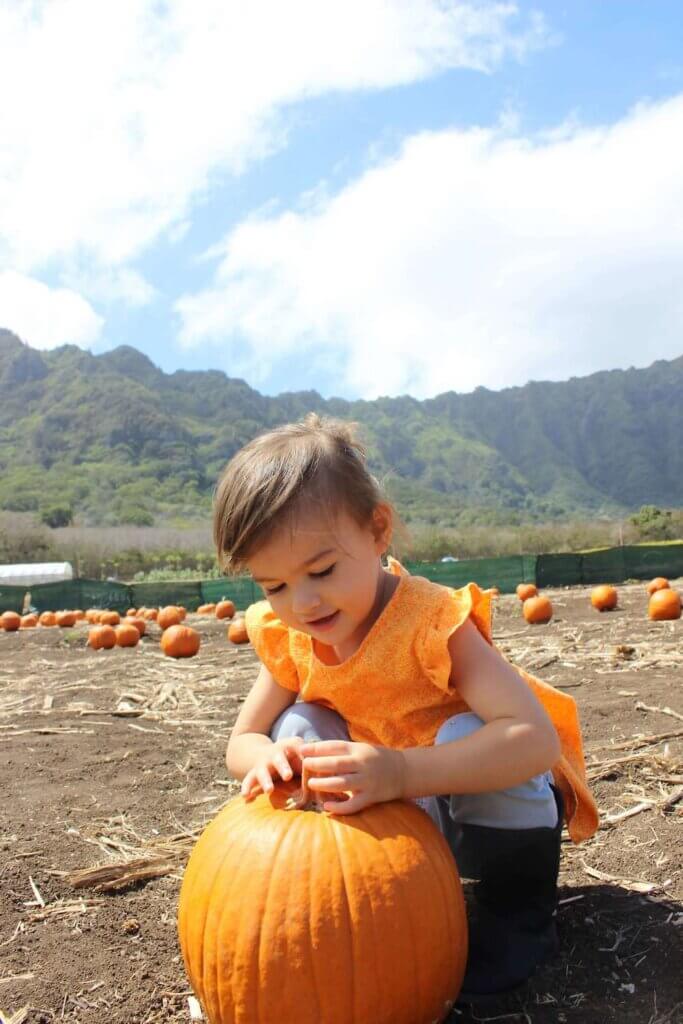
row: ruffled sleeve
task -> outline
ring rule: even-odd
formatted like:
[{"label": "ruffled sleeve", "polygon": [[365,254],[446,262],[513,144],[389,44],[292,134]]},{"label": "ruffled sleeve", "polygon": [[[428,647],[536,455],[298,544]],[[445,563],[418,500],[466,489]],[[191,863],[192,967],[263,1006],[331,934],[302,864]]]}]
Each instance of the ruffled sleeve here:
[{"label": "ruffled sleeve", "polygon": [[[576,705],[572,697],[537,679],[517,666],[513,665],[547,712],[557,731],[562,751],[560,758],[552,768],[554,779],[564,798],[565,816],[570,837],[577,844],[594,834],[598,826],[598,810],[587,783],[581,733]],[[416,639],[418,657],[422,668],[436,686],[445,691],[449,690],[451,660],[447,640],[467,618],[471,618],[488,643],[492,643],[491,606],[491,593],[482,590],[473,582],[463,588],[447,591],[447,597],[440,597],[431,608],[425,609],[425,622]]]},{"label": "ruffled sleeve", "polygon": [[300,685],[295,663],[290,653],[289,644],[289,630],[275,614],[268,601],[264,600],[253,604],[246,609],[245,616],[245,623],[249,639],[262,663],[267,667],[279,685],[295,692],[299,692]]},{"label": "ruffled sleeve", "polygon": [[491,620],[491,595],[472,582],[464,587],[452,590],[443,588],[434,606],[424,618],[423,626],[416,638],[416,654],[423,670],[436,686],[445,691],[450,690],[449,681],[452,670],[451,658],[448,643],[450,636],[470,617],[488,643],[492,643]]}]

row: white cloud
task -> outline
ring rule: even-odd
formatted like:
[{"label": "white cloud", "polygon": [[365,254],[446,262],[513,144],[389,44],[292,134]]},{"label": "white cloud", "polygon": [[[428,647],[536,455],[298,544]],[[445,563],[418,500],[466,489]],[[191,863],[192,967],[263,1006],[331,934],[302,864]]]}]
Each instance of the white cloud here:
[{"label": "white cloud", "polygon": [[239,354],[238,370],[256,384],[296,359],[336,366],[339,376],[332,393],[372,396],[405,392],[424,397],[451,389],[465,391],[479,385],[497,388],[536,379],[560,379],[614,366],[645,365],[655,358],[673,358],[683,351],[683,144],[683,95],[656,105],[640,107],[615,125],[589,129],[570,122],[536,140],[510,136],[507,122],[495,129],[425,133],[408,139],[397,157],[370,170],[338,194],[301,212],[265,215],[243,222],[225,239],[213,286],[177,302],[184,345],[219,344]]},{"label": "white cloud", "polygon": [[209,188],[217,175],[238,172],[285,140],[276,116],[285,105],[330,91],[382,88],[421,79],[447,68],[466,67],[489,71],[505,58],[522,59],[530,50],[547,44],[550,37],[540,16],[522,17],[513,3],[451,2],[447,0],[300,0],[295,4],[266,0],[119,0],[115,3],[94,3],[90,0],[40,1],[0,5],[0,200],[0,266],[30,273],[69,258],[110,267],[129,263],[161,236],[181,229],[194,200]]},{"label": "white cloud", "polygon": [[128,267],[99,268],[95,267],[86,268],[67,265],[62,272],[63,283],[68,286],[77,290],[89,299],[107,306],[122,300],[130,308],[138,308],[150,304],[157,296],[157,290],[137,271]]},{"label": "white cloud", "polygon": [[41,282],[13,271],[0,271],[0,326],[10,329],[30,343],[33,348],[50,349],[67,343],[88,347],[98,338],[103,321],[80,295],[66,288],[50,288]]}]

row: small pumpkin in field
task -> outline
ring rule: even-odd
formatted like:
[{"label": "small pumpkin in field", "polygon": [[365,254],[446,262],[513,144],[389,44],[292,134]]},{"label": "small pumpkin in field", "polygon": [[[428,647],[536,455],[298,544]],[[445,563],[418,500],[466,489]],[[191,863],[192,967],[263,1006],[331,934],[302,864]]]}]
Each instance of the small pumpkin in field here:
[{"label": "small pumpkin in field", "polygon": [[93,626],[89,631],[88,636],[87,645],[96,650],[113,648],[116,644],[116,634],[114,626],[103,624],[99,624]]},{"label": "small pumpkin in field", "polygon": [[157,608],[149,608],[145,610],[144,618],[149,621],[155,621],[158,619],[159,609]]},{"label": "small pumpkin in field", "polygon": [[614,586],[605,584],[594,587],[591,593],[591,603],[593,607],[602,612],[612,610],[617,606],[618,598],[618,594],[617,590]]},{"label": "small pumpkin in field", "polygon": [[76,609],[72,612],[75,616],[77,621],[81,621],[85,619],[85,614],[83,610],[79,609]]},{"label": "small pumpkin in field", "polygon": [[187,974],[211,1023],[285,1024],[432,1024],[446,1019],[461,987],[467,956],[467,922],[462,888],[452,853],[428,815],[410,801],[380,803],[347,817],[320,813],[318,802],[311,801],[300,809],[290,807],[295,785],[279,784],[271,794],[262,794],[249,802],[234,798],[205,829],[190,855],[179,896],[178,934]]},{"label": "small pumpkin in field", "polygon": [[113,626],[120,624],[120,616],[118,612],[111,610],[105,610],[99,614],[99,624]]},{"label": "small pumpkin in field", "polygon": [[537,587],[532,583],[519,583],[516,588],[516,594],[522,603],[528,599],[537,595]]},{"label": "small pumpkin in field", "polygon": [[56,625],[62,628],[70,628],[76,625],[77,619],[75,612],[69,611],[60,611],[56,613]]},{"label": "small pumpkin in field", "polygon": [[179,624],[183,621],[183,610],[178,606],[166,606],[159,611],[156,620],[161,629],[165,630],[170,627]]},{"label": "small pumpkin in field", "polygon": [[140,636],[146,635],[146,622],[144,618],[137,616],[127,616],[122,620],[122,624],[133,625],[137,630]]},{"label": "small pumpkin in field", "polygon": [[22,616],[21,620],[21,624],[20,628],[24,629],[29,628],[35,628],[38,624],[38,616],[32,613]]},{"label": "small pumpkin in field", "polygon": [[5,631],[10,632],[18,630],[21,625],[21,616],[12,611],[5,611],[0,617],[0,625]]},{"label": "small pumpkin in field", "polygon": [[232,618],[235,613],[235,604],[230,600],[222,600],[216,604],[215,611],[215,616],[219,619]]},{"label": "small pumpkin in field", "polygon": [[651,620],[674,620],[681,617],[681,599],[677,591],[667,587],[654,591],[649,598],[648,609],[648,615]]},{"label": "small pumpkin in field", "polygon": [[664,577],[655,577],[646,585],[647,592],[650,596],[657,591],[663,589],[668,589],[670,586],[669,580]]},{"label": "small pumpkin in field", "polygon": [[197,654],[200,646],[200,634],[192,628],[181,624],[175,624],[164,630],[160,643],[163,653],[170,657],[179,658],[191,657]]},{"label": "small pumpkin in field", "polygon": [[129,608],[126,613],[126,617],[135,617],[137,614],[137,609],[135,608]]},{"label": "small pumpkin in field", "polygon": [[101,609],[94,609],[92,608],[85,611],[85,618],[88,623],[92,624],[96,624],[99,620],[99,616],[101,613]]},{"label": "small pumpkin in field", "polygon": [[57,625],[55,612],[49,611],[45,611],[39,615],[39,625],[46,627],[53,627]]},{"label": "small pumpkin in field", "polygon": [[544,624],[551,620],[553,613],[552,603],[547,596],[537,594],[526,599],[523,604],[522,609],[524,617],[527,623],[532,624]]},{"label": "small pumpkin in field", "polygon": [[197,614],[204,615],[214,615],[216,607],[215,603],[208,603],[200,606],[197,610]]},{"label": "small pumpkin in field", "polygon": [[243,618],[239,618],[232,621],[229,626],[227,632],[227,636],[230,641],[235,644],[240,644],[249,643],[249,637],[247,632],[245,620]]},{"label": "small pumpkin in field", "polygon": [[121,647],[135,647],[139,642],[140,638],[140,634],[137,628],[132,623],[122,622],[114,628],[116,640],[116,644]]}]

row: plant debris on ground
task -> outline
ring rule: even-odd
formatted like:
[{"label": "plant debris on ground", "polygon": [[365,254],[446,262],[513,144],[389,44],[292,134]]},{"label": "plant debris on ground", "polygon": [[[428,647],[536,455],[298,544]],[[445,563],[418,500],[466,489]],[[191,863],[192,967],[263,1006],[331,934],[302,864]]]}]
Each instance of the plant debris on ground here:
[{"label": "plant debris on ground", "polygon": [[[87,629],[41,628],[0,635],[0,969],[0,1024],[47,1024],[54,1021],[89,1021],[110,1024],[177,1024],[202,1019],[186,978],[176,936],[176,908],[183,868],[197,835],[239,787],[226,776],[224,754],[232,723],[257,671],[253,649],[228,643],[225,622],[189,616],[203,636],[199,656],[177,663],[161,655],[155,626],[136,648],[95,652],[85,647]],[[593,839],[579,846],[563,841],[558,916],[562,952],[522,989],[490,1008],[456,1008],[451,1021],[516,1021],[540,1024],[678,1024],[683,1020],[683,898],[681,825],[683,814],[683,621],[649,622],[644,583],[619,586],[619,607],[602,615],[591,608],[588,588],[548,590],[556,614],[547,626],[526,625],[516,596],[497,599],[494,626],[495,642],[510,660],[571,694],[578,703],[584,733],[588,774],[601,810],[601,827]]]}]

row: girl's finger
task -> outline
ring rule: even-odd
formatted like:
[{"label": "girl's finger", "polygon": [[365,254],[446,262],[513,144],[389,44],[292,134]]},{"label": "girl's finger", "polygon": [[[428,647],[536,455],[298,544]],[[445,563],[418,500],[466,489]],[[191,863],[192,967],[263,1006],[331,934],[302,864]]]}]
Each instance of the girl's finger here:
[{"label": "girl's finger", "polygon": [[274,759],[274,764],[282,779],[285,780],[290,780],[293,775],[292,769],[286,756],[279,754]]},{"label": "girl's finger", "polygon": [[338,775],[340,776],[322,777],[315,776],[308,779],[308,783],[309,789],[316,791],[329,792],[342,792],[354,788],[354,781],[353,776],[345,775]]},{"label": "girl's finger", "polygon": [[257,772],[257,777],[262,789],[264,793],[268,793],[272,791],[274,787],[271,775],[266,768],[260,768]]},{"label": "girl's finger", "polygon": [[352,756],[340,756],[314,757],[306,756],[304,760],[308,771],[317,775],[324,774],[339,774],[345,772],[356,772],[359,766],[357,761]]},{"label": "girl's finger", "polygon": [[299,749],[300,756],[305,757],[344,755],[348,754],[350,745],[348,741],[336,740],[328,740],[326,741],[318,741],[303,743]]},{"label": "girl's finger", "polygon": [[349,799],[341,801],[323,801],[323,810],[333,815],[348,815],[353,814],[369,806],[371,802],[365,794],[359,792],[352,795]]},{"label": "girl's finger", "polygon": [[258,791],[260,787],[253,771],[249,771],[244,778],[241,785],[241,795],[247,799],[251,799]]}]

